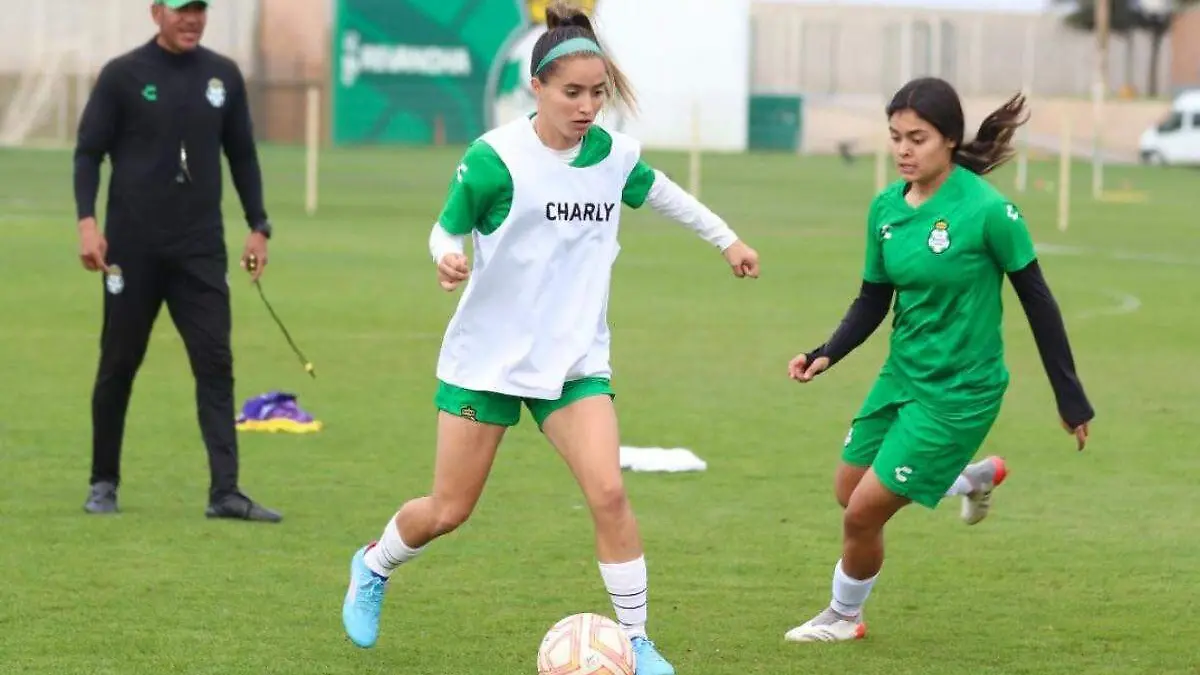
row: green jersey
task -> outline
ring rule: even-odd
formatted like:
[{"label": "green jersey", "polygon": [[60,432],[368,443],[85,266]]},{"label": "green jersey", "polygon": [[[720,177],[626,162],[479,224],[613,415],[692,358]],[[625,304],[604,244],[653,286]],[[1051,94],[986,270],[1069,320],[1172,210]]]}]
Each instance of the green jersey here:
[{"label": "green jersey", "polygon": [[1005,275],[1024,268],[1036,258],[1033,244],[1023,217],[1014,204],[981,177],[957,165],[935,195],[916,208],[905,202],[903,181],[891,185],[874,198],[869,212],[863,277],[866,282],[889,283],[896,289],[890,350],[883,373],[895,376],[913,399],[945,414],[965,414],[997,403],[1007,388],[1009,376],[1004,360],[1002,333],[1002,291]]}]

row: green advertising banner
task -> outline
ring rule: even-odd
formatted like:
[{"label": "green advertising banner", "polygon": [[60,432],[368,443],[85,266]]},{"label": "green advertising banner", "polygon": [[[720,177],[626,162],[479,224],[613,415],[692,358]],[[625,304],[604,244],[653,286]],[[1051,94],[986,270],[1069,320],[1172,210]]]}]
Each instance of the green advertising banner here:
[{"label": "green advertising banner", "polygon": [[334,33],[332,131],[335,144],[361,144],[430,143],[434,138],[439,124],[448,143],[469,142],[495,124],[495,100],[499,88],[513,88],[514,67],[505,68],[511,49],[533,29],[528,0],[338,0]]}]

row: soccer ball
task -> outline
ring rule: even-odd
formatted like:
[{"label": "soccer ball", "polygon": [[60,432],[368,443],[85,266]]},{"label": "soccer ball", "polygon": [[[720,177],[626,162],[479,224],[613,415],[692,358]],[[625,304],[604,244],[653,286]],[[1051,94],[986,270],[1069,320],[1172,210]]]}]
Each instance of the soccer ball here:
[{"label": "soccer ball", "polygon": [[634,675],[636,660],[630,639],[616,622],[606,617],[590,613],[582,613],[566,617],[555,624],[543,638],[537,657],[538,675]]}]

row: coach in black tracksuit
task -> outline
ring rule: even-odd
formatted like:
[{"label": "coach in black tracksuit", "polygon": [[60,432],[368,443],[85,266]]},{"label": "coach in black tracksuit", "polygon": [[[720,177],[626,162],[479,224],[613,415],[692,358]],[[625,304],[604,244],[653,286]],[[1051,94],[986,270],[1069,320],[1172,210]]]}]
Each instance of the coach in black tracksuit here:
[{"label": "coach in black tracksuit", "polygon": [[[261,275],[271,231],[263,205],[261,179],[243,78],[235,62],[200,46],[208,3],[191,0],[156,0],[151,10],[160,30],[154,40],[108,62],[101,71],[80,123],[74,163],[74,182],[83,266],[104,272],[103,322],[99,363],[92,400],[93,450],[91,489],[85,508],[89,513],[115,513],[125,419],[134,379],[142,362],[153,325],[163,302],[183,339],[194,377],[199,422],[212,473],[206,516],[277,522],[281,515],[260,506],[239,491],[233,385],[229,276],[221,210],[221,153],[225,154],[251,230],[241,262],[253,255],[259,264],[252,274]],[[102,161],[107,154],[112,164],[105,228],[101,234],[94,215]]]}]

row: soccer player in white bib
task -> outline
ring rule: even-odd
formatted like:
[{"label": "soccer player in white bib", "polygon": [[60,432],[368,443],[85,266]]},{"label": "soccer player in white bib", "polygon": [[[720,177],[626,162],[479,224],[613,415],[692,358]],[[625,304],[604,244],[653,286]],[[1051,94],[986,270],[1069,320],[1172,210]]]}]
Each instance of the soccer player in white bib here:
[{"label": "soccer player in white bib", "polygon": [[[614,96],[633,107],[629,82],[602,49],[585,13],[560,5],[548,9],[548,30],[536,44],[530,66],[537,112],[489,131],[469,146],[451,181],[448,197],[429,239],[440,285],[449,292],[467,283],[444,338],[437,367],[438,441],[432,493],[405,503],[385,527],[379,539],[354,553],[343,611],[344,628],[351,641],[362,648],[375,645],[385,592],[396,569],[415,558],[432,540],[457,528],[469,517],[481,493],[505,430],[518,422],[523,406],[566,462],[580,486],[593,516],[599,573],[612,599],[615,616],[630,636],[637,658],[637,675],[671,675],[675,672],[647,636],[647,569],[637,524],[626,495],[620,470],[618,424],[612,399],[609,332],[606,315],[612,267],[620,249],[617,238],[622,204],[636,209],[644,204],[686,226],[721,252],[737,278],[759,276],[758,256],[718,216],[641,159],[637,141],[596,124],[597,114]],[[469,268],[463,245],[466,235],[472,236],[473,263]]]}]

